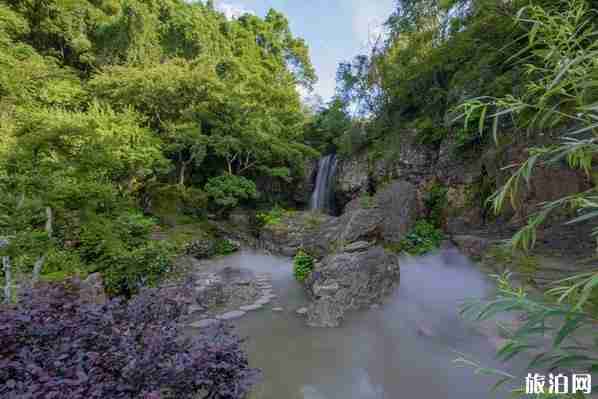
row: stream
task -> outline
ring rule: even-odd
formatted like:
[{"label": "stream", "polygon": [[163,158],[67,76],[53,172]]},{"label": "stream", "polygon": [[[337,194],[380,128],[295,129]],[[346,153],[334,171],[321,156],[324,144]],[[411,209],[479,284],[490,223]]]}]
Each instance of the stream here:
[{"label": "stream", "polygon": [[[264,381],[256,387],[251,399],[401,399],[457,399],[508,398],[508,392],[490,392],[496,378],[474,374],[472,369],[458,366],[452,362],[463,353],[487,366],[506,369],[494,359],[495,347],[469,323],[461,319],[457,308],[463,299],[488,297],[493,291],[493,283],[463,256],[451,250],[419,258],[401,258],[401,285],[383,306],[366,311],[350,312],[340,328],[330,329],[309,328],[295,310],[307,304],[307,297],[292,275],[292,261],[286,258],[245,250],[236,254],[208,262],[209,268],[217,268],[225,265],[272,275],[273,288],[278,297],[274,305],[253,312],[233,322],[241,336],[249,337],[246,346],[252,366],[263,370]],[[282,312],[271,311],[272,306],[284,307]]]}]

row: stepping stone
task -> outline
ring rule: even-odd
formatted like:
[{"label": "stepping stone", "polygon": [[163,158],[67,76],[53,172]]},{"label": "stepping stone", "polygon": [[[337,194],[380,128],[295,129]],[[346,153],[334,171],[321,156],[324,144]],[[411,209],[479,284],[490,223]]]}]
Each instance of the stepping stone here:
[{"label": "stepping stone", "polygon": [[188,307],[188,310],[190,314],[192,313],[196,313],[201,312],[205,310],[202,306],[194,305],[192,305]]},{"label": "stepping stone", "polygon": [[269,285],[259,285],[258,284],[259,288],[264,289],[272,289],[273,287],[274,286],[267,284]]},{"label": "stepping stone", "polygon": [[308,309],[307,307],[303,307],[296,310],[296,312],[297,314],[302,316],[307,314],[308,313]]},{"label": "stepping stone", "polygon": [[225,313],[217,316],[216,318],[219,320],[231,320],[239,318],[245,315],[247,313],[244,311],[238,310],[236,311],[227,312]]},{"label": "stepping stone", "polygon": [[281,307],[273,307],[272,310],[274,312],[281,312],[285,310]]},{"label": "stepping stone", "polygon": [[197,328],[205,328],[215,324],[219,323],[219,321],[215,319],[206,319],[202,320],[189,324],[190,327]]},{"label": "stepping stone", "polygon": [[239,309],[242,311],[252,311],[256,310],[261,309],[263,305],[258,304],[255,304],[251,305],[241,306]]},{"label": "stepping stone", "polygon": [[261,298],[254,303],[257,305],[265,305],[271,302],[271,299],[268,297],[263,297]]}]

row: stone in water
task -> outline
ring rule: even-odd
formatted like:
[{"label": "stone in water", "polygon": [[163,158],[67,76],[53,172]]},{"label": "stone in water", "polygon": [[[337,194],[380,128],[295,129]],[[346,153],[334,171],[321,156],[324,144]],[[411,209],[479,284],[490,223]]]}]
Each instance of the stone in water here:
[{"label": "stone in water", "polygon": [[239,309],[242,311],[252,311],[257,310],[263,307],[259,304],[254,304],[252,305],[241,306]]},{"label": "stone in water", "polygon": [[219,320],[231,320],[239,318],[245,315],[247,313],[244,311],[239,311],[241,310],[237,311],[233,311],[222,314],[216,317]]},{"label": "stone in water", "polygon": [[204,328],[218,323],[218,320],[214,319],[203,319],[205,320],[198,321],[190,324],[190,327],[197,328]]},{"label": "stone in water", "polygon": [[297,309],[296,312],[298,315],[306,315],[308,313],[308,309],[307,307],[304,307]]}]

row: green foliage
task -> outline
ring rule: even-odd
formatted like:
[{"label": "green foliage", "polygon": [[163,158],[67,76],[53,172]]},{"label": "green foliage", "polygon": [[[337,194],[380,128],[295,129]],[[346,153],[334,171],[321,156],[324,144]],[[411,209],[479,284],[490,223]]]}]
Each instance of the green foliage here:
[{"label": "green foliage", "polygon": [[351,130],[352,126],[352,122],[347,110],[347,105],[340,98],[335,97],[327,104],[319,109],[317,109],[312,121],[305,125],[305,141],[311,146],[319,151],[323,154],[334,152],[338,147],[343,148],[344,146],[338,142],[338,138],[343,136]]},{"label": "green foliage", "polygon": [[[460,107],[465,116],[480,115],[479,132],[483,131],[486,119],[492,121],[492,133],[495,143],[502,132],[500,121],[508,117],[516,122],[518,127],[527,129],[528,135],[535,135],[544,130],[554,130],[553,140],[547,144],[528,149],[528,157],[520,163],[507,181],[491,198],[494,211],[499,214],[508,200],[515,209],[521,192],[529,186],[536,168],[567,165],[591,174],[598,151],[596,145],[597,121],[598,44],[596,40],[596,10],[589,10],[589,4],[582,0],[562,1],[548,7],[537,4],[523,8],[517,15],[517,22],[528,31],[523,38],[527,45],[520,51],[514,53],[510,59],[525,63],[524,68],[530,80],[521,92],[502,96],[478,98],[466,102]],[[522,288],[514,288],[509,280],[509,273],[497,277],[499,290],[497,297],[490,301],[472,301],[463,310],[464,314],[478,320],[488,319],[504,312],[517,312],[527,321],[510,332],[509,340],[497,353],[505,361],[524,353],[536,352],[528,368],[569,369],[590,374],[598,368],[598,359],[593,355],[596,346],[575,337],[581,331],[588,331],[596,342],[595,315],[595,301],[598,284],[598,273],[594,270],[558,281],[543,299],[532,297]],[[593,188],[588,191],[577,193],[545,203],[511,239],[510,246],[526,253],[534,247],[538,228],[554,211],[574,209],[579,215],[568,224],[591,220],[598,215],[598,196]],[[521,378],[495,370],[501,383],[519,380]],[[550,348],[537,344],[546,336],[552,340]],[[474,362],[465,361],[479,370],[483,369]],[[533,269],[535,263],[526,262],[525,267]]]},{"label": "green foliage", "polygon": [[225,239],[220,239],[215,241],[214,250],[216,255],[228,255],[233,253],[237,251],[238,248],[231,242],[229,240]]},{"label": "green foliage", "polygon": [[293,270],[295,278],[300,282],[303,282],[309,275],[313,271],[314,263],[314,259],[308,254],[304,250],[299,250],[295,256],[293,260]]},{"label": "green foliage", "polygon": [[368,194],[362,193],[359,198],[359,202],[361,207],[365,209],[367,209],[371,208],[375,206],[375,202],[373,197],[372,196]]},{"label": "green foliage", "polygon": [[117,251],[113,249],[105,260],[108,266],[103,272],[105,279],[105,285],[107,293],[112,296],[124,296],[129,297],[136,293],[143,287],[148,286],[153,287],[159,282],[161,278],[171,270],[174,256],[174,248],[170,243],[159,241],[150,241],[145,245],[131,250]]},{"label": "green foliage", "polygon": [[485,259],[489,260],[493,263],[496,263],[508,270],[516,271],[525,277],[532,277],[538,269],[540,261],[537,257],[531,254],[515,250],[507,246],[499,245],[490,248],[485,255]]},{"label": "green foliage", "polygon": [[448,189],[444,186],[437,182],[434,182],[432,186],[427,191],[424,198],[424,203],[427,213],[426,218],[429,223],[438,228],[443,225],[444,217],[444,213],[448,203],[447,195]]},{"label": "green foliage", "polygon": [[[288,183],[308,158],[318,154],[303,142],[305,118],[297,86],[311,87],[316,79],[305,42],[291,34],[287,18],[272,9],[263,19],[249,14],[232,21],[203,2],[136,0],[123,1],[46,1],[12,1],[0,3],[0,192],[0,237],[9,237],[10,246],[2,249],[22,271],[29,272],[38,259],[45,258],[44,269],[56,276],[82,271],[101,270],[108,275],[112,294],[129,294],[137,288],[144,272],[151,284],[165,267],[160,251],[148,238],[155,222],[140,214],[153,212],[163,222],[179,223],[182,217],[193,218],[204,215],[211,199],[215,208],[225,210],[258,196],[254,180],[265,175]],[[155,252],[156,264],[148,258]]]},{"label": "green foliage", "polygon": [[258,222],[260,226],[275,226],[281,223],[282,219],[285,214],[285,210],[278,206],[276,206],[267,212],[258,212],[256,216]]},{"label": "green foliage", "polygon": [[[505,65],[504,60],[526,46],[518,38],[524,31],[511,21],[525,1],[517,1],[506,4],[483,0],[439,2],[435,0],[424,1],[401,0],[396,2],[395,11],[385,23],[389,34],[385,41],[381,36],[374,42],[369,54],[358,55],[352,61],[340,63],[337,74],[339,96],[358,110],[358,114],[370,116],[367,142],[374,144],[381,141],[380,147],[390,152],[389,143],[396,143],[392,136],[397,135],[397,127],[414,129],[418,132],[417,142],[436,147],[451,134],[446,122],[451,119],[452,109],[465,98],[481,95],[506,95],[523,84],[528,77],[520,73],[520,65]],[[457,130],[457,150],[483,143],[481,136],[466,128]]]},{"label": "green foliage", "polygon": [[[598,74],[598,44],[594,39],[596,10],[589,11],[587,4],[581,0],[567,2],[567,12],[555,11],[537,6],[523,8],[518,17],[518,22],[529,29],[525,51],[529,54],[526,73],[533,78],[519,97],[512,95],[501,97],[474,99],[464,103],[461,107],[466,118],[473,114],[480,114],[482,122],[486,117],[493,121],[492,132],[496,143],[501,130],[499,120],[507,116],[514,119],[531,134],[542,129],[562,127],[557,142],[528,149],[529,157],[518,166],[507,181],[491,198],[494,211],[499,214],[508,200],[515,209],[519,195],[530,183],[536,167],[559,165],[564,161],[570,168],[582,170],[589,175],[593,167],[597,149],[595,143],[598,94],[594,88]],[[578,193],[545,203],[539,211],[529,219],[528,224],[513,237],[512,244],[526,251],[534,246],[536,239],[536,230],[553,212],[564,209],[573,209],[580,215],[568,223],[580,222],[598,216],[598,199],[595,188],[585,192]],[[523,57],[524,51],[511,58]]]},{"label": "green foliage", "polygon": [[[512,328],[502,327],[509,340],[498,351],[499,360],[508,361],[518,356],[535,353],[529,364],[529,369],[570,369],[582,373],[592,373],[598,366],[598,360],[593,354],[593,345],[581,343],[574,337],[581,331],[589,331],[594,339],[598,338],[594,327],[595,317],[581,309],[581,302],[570,304],[563,302],[571,287],[569,283],[576,281],[581,284],[576,288],[586,289],[588,283],[595,284],[595,280],[588,280],[589,275],[582,278],[558,282],[559,286],[554,289],[554,293],[565,293],[558,302],[530,297],[523,288],[514,288],[510,280],[511,274],[507,272],[497,277],[498,291],[497,297],[489,301],[467,301],[460,311],[466,318],[474,320],[487,320],[506,312],[515,312],[523,315],[525,322]],[[499,378],[498,386],[511,382],[520,383],[524,380],[524,376],[516,376],[499,370],[484,368],[476,362],[466,358],[461,358],[457,362],[476,368],[477,372],[484,371]],[[543,343],[546,336],[551,338],[551,347],[547,349]],[[516,397],[524,397],[524,390],[515,390]]]},{"label": "green foliage", "polygon": [[444,238],[443,232],[429,222],[424,220],[421,220],[416,223],[415,227],[411,230],[399,244],[400,251],[403,251],[415,256],[419,256],[436,249]]},{"label": "green foliage", "polygon": [[221,209],[231,209],[237,206],[240,201],[256,199],[258,196],[255,184],[250,180],[241,176],[229,175],[228,174],[212,178],[209,180],[204,188],[205,191]]},{"label": "green foliage", "polygon": [[42,278],[51,279],[55,279],[60,276],[65,277],[75,275],[85,276],[87,269],[87,267],[81,259],[78,252],[69,250],[52,248],[47,254],[46,261],[42,270]]}]

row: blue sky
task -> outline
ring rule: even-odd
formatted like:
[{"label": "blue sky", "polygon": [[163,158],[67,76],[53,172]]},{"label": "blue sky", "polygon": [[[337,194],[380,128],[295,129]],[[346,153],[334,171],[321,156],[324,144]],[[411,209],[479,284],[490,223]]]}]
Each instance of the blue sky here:
[{"label": "blue sky", "polygon": [[317,72],[319,80],[315,87],[315,93],[321,95],[326,101],[334,94],[336,66],[339,62],[350,59],[354,56],[367,49],[368,39],[380,31],[381,24],[390,14],[393,8],[394,0],[215,0],[216,6],[230,16],[245,12],[250,12],[263,17],[269,9],[273,8],[285,14],[289,20],[293,34],[304,38],[309,45],[311,58]]}]

